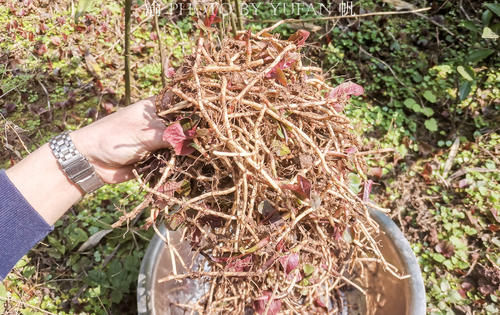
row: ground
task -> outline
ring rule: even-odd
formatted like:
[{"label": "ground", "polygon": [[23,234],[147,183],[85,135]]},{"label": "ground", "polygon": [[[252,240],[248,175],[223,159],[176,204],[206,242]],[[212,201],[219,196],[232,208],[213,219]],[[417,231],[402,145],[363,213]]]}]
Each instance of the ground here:
[{"label": "ground", "polygon": [[[500,8],[498,4],[461,1],[383,1],[354,1],[354,13],[363,13],[429,6],[430,10],[418,14],[388,15],[336,21],[312,21],[280,27],[277,31],[286,36],[300,26],[313,32],[306,48],[310,63],[320,65],[333,85],[349,79],[364,86],[367,93],[345,109],[364,142],[363,150],[388,151],[367,156],[370,176],[375,183],[371,198],[381,206],[391,209],[390,214],[409,240],[418,258],[424,277],[430,314],[497,314],[500,285],[500,196],[499,73],[498,42]],[[76,129],[116,110],[124,104],[123,55],[124,18],[121,3],[108,0],[80,15],[77,4],[69,1],[26,1],[0,0],[0,24],[5,26],[0,33],[0,124],[1,136],[0,167],[8,168],[52,136],[66,129]],[[0,313],[45,314],[135,314],[135,288],[139,264],[153,232],[141,229],[143,218],[128,227],[115,229],[98,241],[90,236],[109,229],[124,211],[130,211],[141,199],[142,194],[136,182],[104,187],[75,206],[57,223],[53,232],[20,261],[0,286]],[[137,100],[155,94],[161,87],[161,67],[155,29],[142,1],[138,1],[132,11],[132,99]],[[164,11],[159,20],[160,36],[171,66],[176,67],[192,49],[193,19],[186,13]],[[246,26],[256,29],[271,25],[261,21],[279,18],[269,4],[261,4],[257,11],[249,10]],[[320,12],[281,12],[281,17],[315,18]],[[79,250],[84,242],[92,247]]]}]

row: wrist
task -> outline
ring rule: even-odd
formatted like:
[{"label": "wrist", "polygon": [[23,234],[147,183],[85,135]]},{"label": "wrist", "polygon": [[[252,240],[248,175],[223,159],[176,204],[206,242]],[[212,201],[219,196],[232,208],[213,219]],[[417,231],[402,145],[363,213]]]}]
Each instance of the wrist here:
[{"label": "wrist", "polygon": [[76,146],[71,135],[67,132],[64,132],[50,139],[49,146],[58,163],[65,175],[85,193],[91,193],[100,187],[104,184],[101,178],[96,172],[94,167]]}]

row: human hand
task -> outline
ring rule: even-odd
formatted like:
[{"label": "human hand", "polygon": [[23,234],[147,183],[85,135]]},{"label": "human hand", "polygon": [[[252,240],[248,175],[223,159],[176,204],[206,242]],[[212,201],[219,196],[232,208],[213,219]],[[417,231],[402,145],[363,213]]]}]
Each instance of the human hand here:
[{"label": "human hand", "polygon": [[128,106],[85,127],[71,133],[72,139],[76,148],[88,159],[104,182],[109,183],[120,183],[133,178],[132,170],[134,163],[145,157],[149,153],[168,146],[161,138],[166,125],[156,114],[153,97]]}]

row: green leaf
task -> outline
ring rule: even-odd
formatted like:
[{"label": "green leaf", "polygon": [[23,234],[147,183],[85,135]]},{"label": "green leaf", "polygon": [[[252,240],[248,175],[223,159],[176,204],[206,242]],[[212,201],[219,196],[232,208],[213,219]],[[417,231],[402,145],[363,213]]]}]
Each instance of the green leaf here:
[{"label": "green leaf", "polygon": [[459,97],[460,101],[461,101],[465,100],[470,93],[471,89],[472,83],[471,81],[466,81],[461,84],[459,90]]},{"label": "green leaf", "polygon": [[5,298],[7,298],[8,291],[7,290],[1,282],[0,283],[0,297]]},{"label": "green leaf", "polygon": [[79,17],[83,15],[92,8],[94,4],[94,0],[80,0],[78,3],[77,9],[75,15],[75,23],[79,23],[78,22]]},{"label": "green leaf", "polygon": [[466,66],[466,67],[460,65],[460,66],[457,67],[457,71],[462,77],[468,81],[472,81],[473,80],[475,75],[471,67]]},{"label": "green leaf", "polygon": [[432,108],[427,107],[423,107],[421,112],[426,116],[429,117],[433,116],[434,112]]},{"label": "green leaf", "polygon": [[281,157],[285,156],[291,153],[291,151],[288,146],[284,143],[276,139],[272,141],[272,146],[277,155]]},{"label": "green leaf", "polygon": [[436,253],[431,253],[431,257],[436,261],[440,263],[444,262],[446,259],[442,254]]},{"label": "green leaf", "polygon": [[473,32],[479,32],[479,30],[475,24],[476,23],[474,23],[470,21],[465,21],[461,23],[461,27],[462,26],[467,29]]},{"label": "green leaf", "polygon": [[437,100],[436,96],[431,92],[433,91],[427,90],[423,93],[423,97],[427,100],[432,103],[435,103]]},{"label": "green leaf", "polygon": [[492,29],[488,27],[484,27],[483,29],[482,38],[487,39],[498,39],[499,35],[495,33]]},{"label": "green leaf", "polygon": [[410,98],[407,99],[403,102],[405,106],[411,109],[412,109],[413,105],[417,103],[416,102],[414,99]]},{"label": "green leaf", "polygon": [[306,277],[310,276],[313,272],[314,272],[315,268],[313,265],[309,264],[305,264],[303,267],[303,270]]},{"label": "green leaf", "polygon": [[86,241],[88,238],[88,236],[86,232],[81,228],[77,227],[78,228],[73,229],[69,235],[70,240],[72,241],[73,245]]},{"label": "green leaf", "polygon": [[417,113],[422,112],[422,109],[420,105],[413,99],[412,98],[408,98],[403,102],[406,107],[412,110]]},{"label": "green leaf", "polygon": [[50,245],[57,249],[60,253],[64,255],[66,251],[66,249],[60,241],[54,237],[49,235],[47,238]]},{"label": "green leaf", "polygon": [[424,124],[427,129],[432,132],[434,132],[438,130],[438,127],[436,119],[432,118],[428,119],[427,119]]},{"label": "green leaf", "polygon": [[280,126],[277,128],[277,132],[278,136],[282,139],[285,139],[285,137]]},{"label": "green leaf", "polygon": [[487,9],[483,11],[482,18],[482,22],[484,26],[489,25],[493,17],[493,14],[491,10]]},{"label": "green leaf", "polygon": [[500,4],[494,3],[485,3],[485,6],[494,13],[498,16],[500,17]]},{"label": "green leaf", "polygon": [[467,58],[468,61],[475,63],[482,60],[486,58],[495,52],[495,50],[487,48],[479,48],[481,49],[477,49],[471,52]]},{"label": "green leaf", "polygon": [[361,183],[361,179],[360,178],[357,174],[353,173],[349,173],[348,175],[349,183],[349,187],[353,193],[354,192],[356,194],[360,192],[361,191],[360,187]]}]

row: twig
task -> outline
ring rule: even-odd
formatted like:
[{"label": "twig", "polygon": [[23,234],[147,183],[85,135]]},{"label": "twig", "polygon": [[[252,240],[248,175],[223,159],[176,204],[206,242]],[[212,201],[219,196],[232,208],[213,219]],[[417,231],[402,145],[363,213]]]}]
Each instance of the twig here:
[{"label": "twig", "polygon": [[165,87],[166,85],[166,67],[169,65],[165,65],[165,59],[163,47],[162,43],[161,34],[159,27],[158,20],[158,16],[155,11],[153,14],[154,16],[154,24],[157,36],[158,46],[160,54],[161,64],[161,70],[162,68],[161,74],[162,86]]},{"label": "twig", "polygon": [[127,106],[131,104],[131,87],[130,64],[130,24],[131,12],[132,0],[125,0],[125,50],[124,54],[125,60],[124,68],[125,74],[125,105]]},{"label": "twig", "polygon": [[262,276],[262,274],[257,272],[190,272],[192,273],[187,273],[176,275],[172,275],[166,276],[158,280],[159,283],[161,283],[173,280],[179,280],[187,278],[193,279],[203,277],[253,277]]},{"label": "twig", "polygon": [[278,22],[272,27],[268,28],[263,32],[259,34],[261,34],[265,32],[269,32],[278,26],[285,23],[298,23],[311,22],[333,20],[341,19],[358,18],[374,16],[393,15],[411,14],[415,14],[421,12],[427,11],[431,9],[431,7],[422,8],[408,11],[396,11],[376,12],[354,15],[332,16],[315,18],[301,19],[270,20],[249,20],[252,22],[269,23],[273,23]]},{"label": "twig", "polygon": [[52,117],[52,110],[50,101],[50,97],[48,92],[46,88],[39,79],[36,79],[39,84],[42,88],[46,96],[47,102],[47,107],[49,114],[49,118],[51,121]]}]

